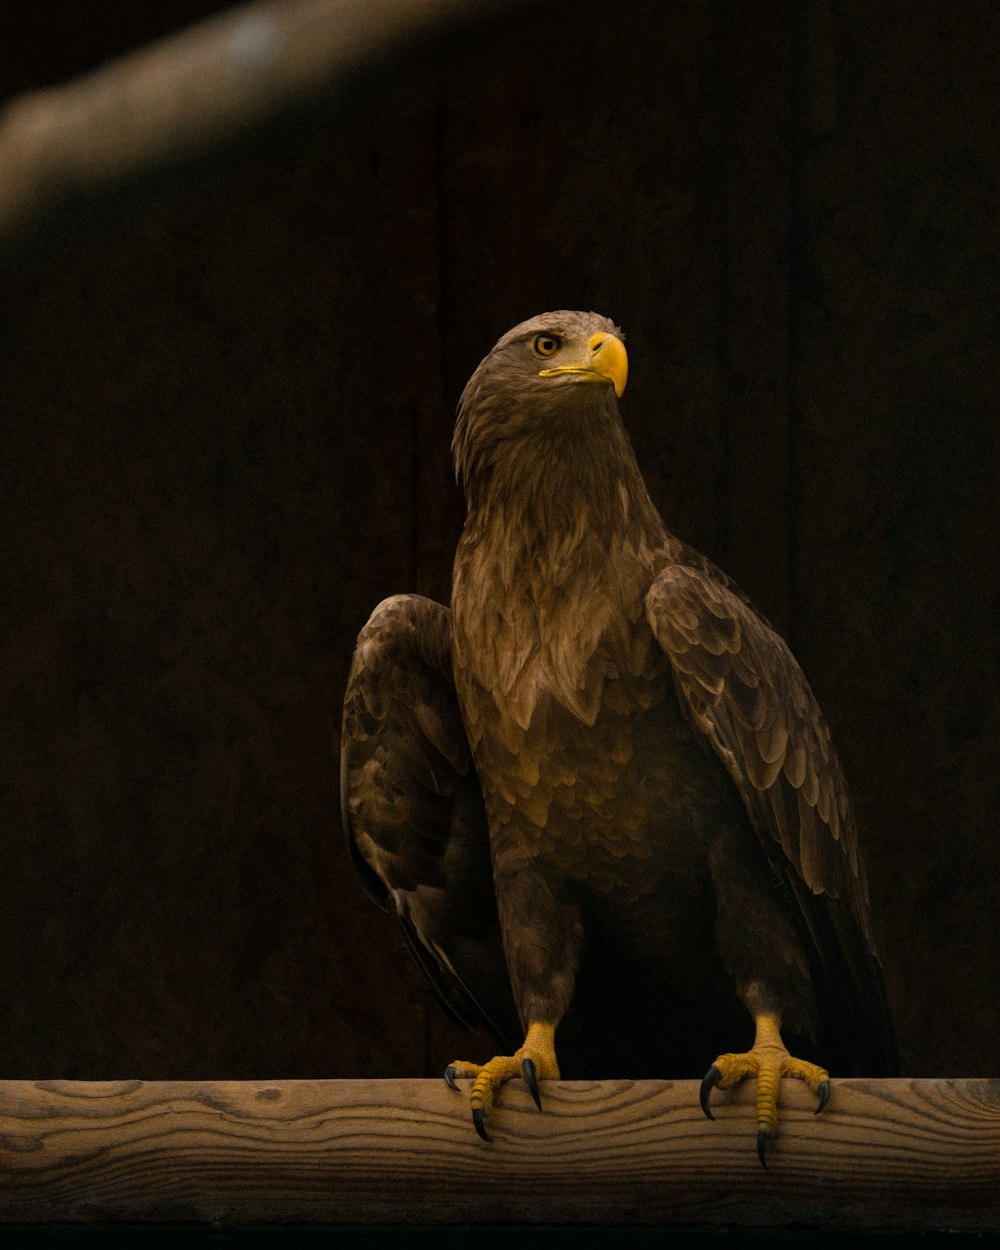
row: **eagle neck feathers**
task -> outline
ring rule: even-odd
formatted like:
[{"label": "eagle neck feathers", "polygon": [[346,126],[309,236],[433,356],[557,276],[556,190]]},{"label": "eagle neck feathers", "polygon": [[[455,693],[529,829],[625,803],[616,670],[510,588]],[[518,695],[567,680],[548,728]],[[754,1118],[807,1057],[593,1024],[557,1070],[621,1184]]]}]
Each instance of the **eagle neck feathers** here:
[{"label": "eagle neck feathers", "polygon": [[589,421],[554,422],[477,449],[470,439],[458,461],[470,508],[456,558],[453,603],[456,682],[469,715],[471,702],[488,696],[513,735],[527,730],[539,705],[552,698],[587,724],[595,723],[605,679],[633,653],[632,633],[643,618],[643,599],[658,565],[662,563],[670,541],[650,500],[615,406],[605,401]]}]

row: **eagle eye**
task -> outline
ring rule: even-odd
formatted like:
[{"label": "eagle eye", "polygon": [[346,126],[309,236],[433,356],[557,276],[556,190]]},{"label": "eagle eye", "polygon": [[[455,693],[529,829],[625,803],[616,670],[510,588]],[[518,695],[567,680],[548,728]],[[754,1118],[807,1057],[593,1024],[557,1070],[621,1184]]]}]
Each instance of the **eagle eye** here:
[{"label": "eagle eye", "polygon": [[546,334],[538,334],[533,338],[531,346],[534,353],[539,357],[544,358],[548,358],[552,356],[558,351],[561,346],[561,341],[557,336]]}]

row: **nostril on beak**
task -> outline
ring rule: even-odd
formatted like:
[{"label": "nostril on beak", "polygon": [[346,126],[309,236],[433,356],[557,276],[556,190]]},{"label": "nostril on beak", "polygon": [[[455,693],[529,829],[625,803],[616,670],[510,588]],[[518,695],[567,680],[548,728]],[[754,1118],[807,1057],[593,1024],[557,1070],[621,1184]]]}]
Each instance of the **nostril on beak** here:
[{"label": "nostril on beak", "polygon": [[603,337],[600,338],[592,339],[590,345],[590,351],[592,355],[598,353],[604,345],[605,341]]}]

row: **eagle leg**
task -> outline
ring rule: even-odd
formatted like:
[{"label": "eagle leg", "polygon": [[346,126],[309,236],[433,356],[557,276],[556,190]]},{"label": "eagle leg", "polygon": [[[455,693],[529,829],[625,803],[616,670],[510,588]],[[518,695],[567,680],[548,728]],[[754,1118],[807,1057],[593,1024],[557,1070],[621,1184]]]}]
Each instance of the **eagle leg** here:
[{"label": "eagle leg", "polygon": [[524,1079],[537,1107],[542,1109],[538,1083],[539,1079],[559,1079],[559,1071],[554,1048],[555,1024],[536,1021],[530,1025],[522,1046],[512,1055],[494,1057],[482,1065],[460,1060],[449,1064],[444,1074],[447,1085],[457,1090],[456,1077],[473,1078],[470,1100],[472,1119],[477,1132],[484,1141],[492,1140],[486,1129],[486,1123],[498,1092],[505,1081],[518,1076]]},{"label": "eagle leg", "polygon": [[702,1108],[709,1119],[714,1119],[709,1102],[713,1087],[730,1088],[752,1074],[757,1080],[757,1151],[762,1165],[766,1167],[766,1141],[777,1132],[778,1096],[781,1077],[785,1076],[805,1081],[818,1095],[817,1115],[826,1106],[829,1096],[829,1074],[824,1068],[792,1056],[782,1042],[778,1017],[768,1013],[755,1014],[755,1044],[749,1052],[721,1054],[717,1057],[702,1081],[700,1097]]}]

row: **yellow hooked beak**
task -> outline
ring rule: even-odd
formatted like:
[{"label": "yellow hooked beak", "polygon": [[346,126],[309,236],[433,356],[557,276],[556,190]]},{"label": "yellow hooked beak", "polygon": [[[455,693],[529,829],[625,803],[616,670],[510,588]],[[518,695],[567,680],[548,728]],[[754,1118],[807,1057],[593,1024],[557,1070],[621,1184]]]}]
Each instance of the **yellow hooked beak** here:
[{"label": "yellow hooked beak", "polygon": [[621,396],[625,389],[628,370],[628,359],[624,344],[615,335],[605,332],[599,332],[590,337],[583,358],[539,371],[539,377],[552,377],[560,375],[574,375],[585,381],[612,383],[617,396]]}]

